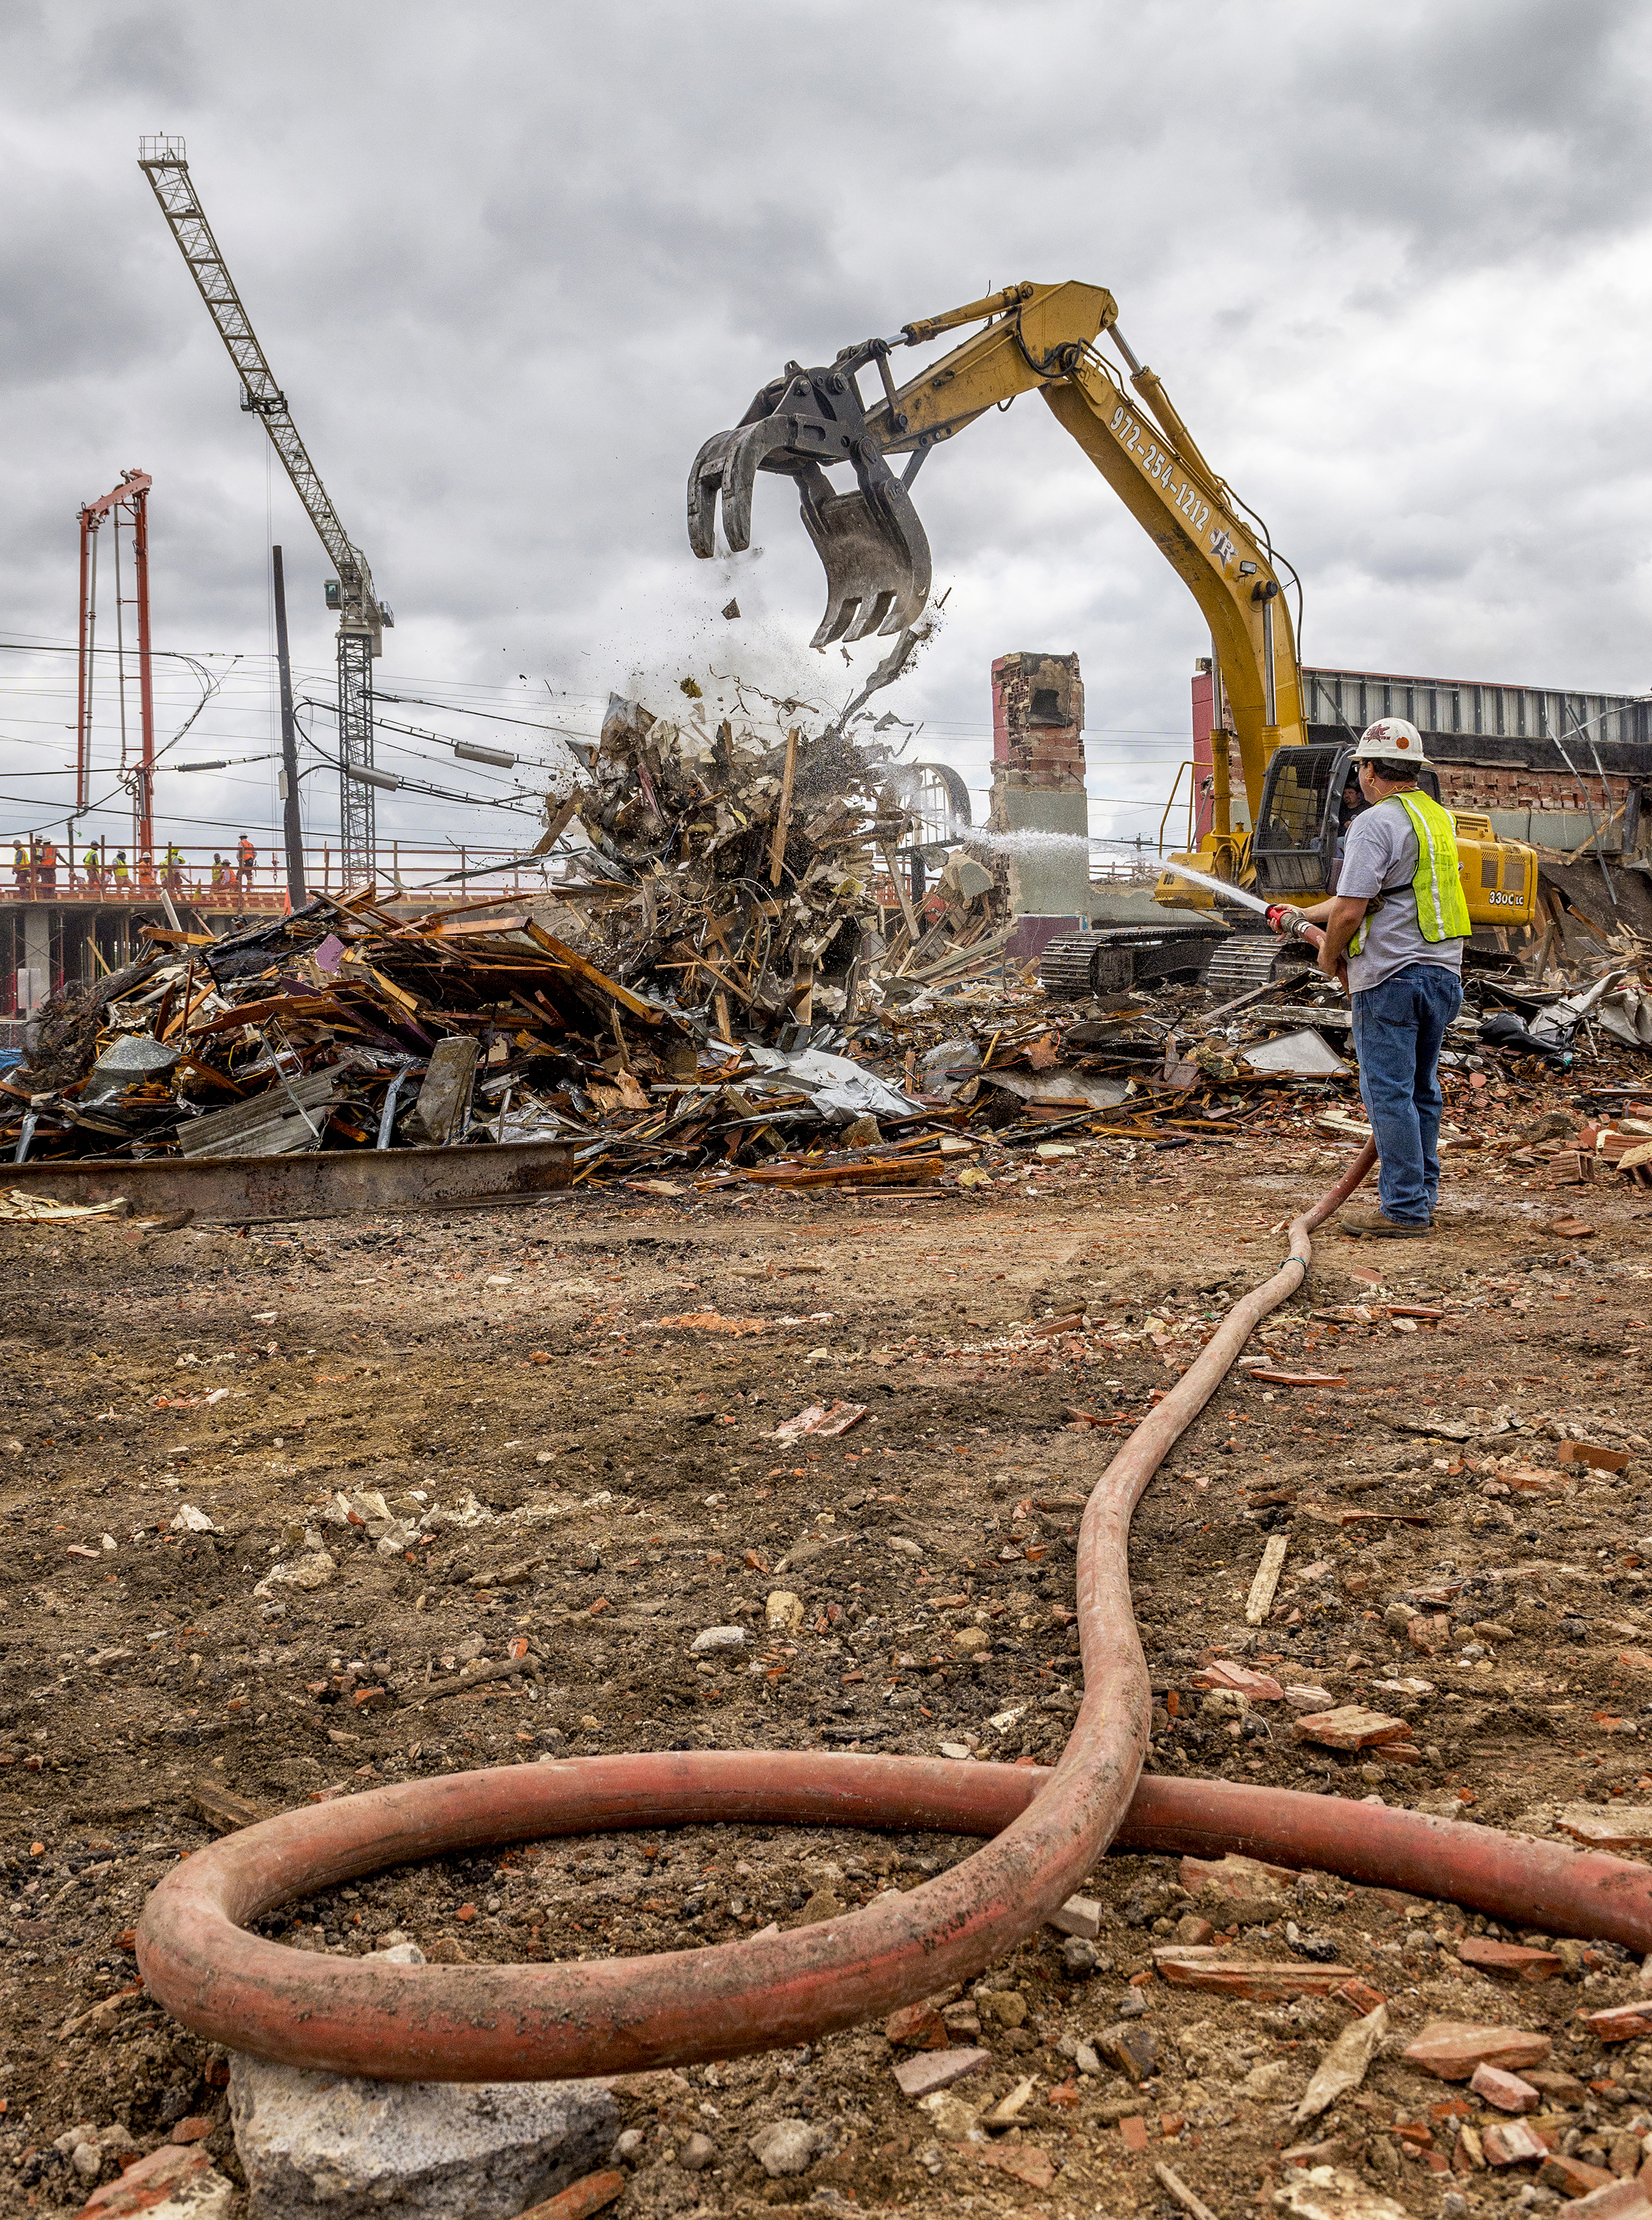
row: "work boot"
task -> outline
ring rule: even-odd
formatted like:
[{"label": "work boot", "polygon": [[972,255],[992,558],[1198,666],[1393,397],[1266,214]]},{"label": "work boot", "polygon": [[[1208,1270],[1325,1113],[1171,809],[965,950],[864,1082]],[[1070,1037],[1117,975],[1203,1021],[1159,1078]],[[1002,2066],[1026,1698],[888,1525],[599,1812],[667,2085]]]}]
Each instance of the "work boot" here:
[{"label": "work boot", "polygon": [[1359,1212],[1341,1213],[1336,1221],[1337,1231],[1349,1238],[1427,1238],[1433,1229],[1433,1219],[1424,1222],[1402,1222],[1391,1219],[1380,1213]]}]

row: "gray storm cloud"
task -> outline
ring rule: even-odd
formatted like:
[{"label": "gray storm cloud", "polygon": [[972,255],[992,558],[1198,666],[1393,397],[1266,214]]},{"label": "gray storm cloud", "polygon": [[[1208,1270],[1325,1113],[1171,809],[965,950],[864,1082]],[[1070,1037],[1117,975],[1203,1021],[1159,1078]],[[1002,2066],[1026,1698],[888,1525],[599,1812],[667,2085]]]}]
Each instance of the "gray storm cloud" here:
[{"label": "gray storm cloud", "polygon": [[[762,5],[293,6],[268,17],[164,0],[147,7],[9,10],[0,41],[6,221],[0,228],[0,359],[6,454],[0,627],[13,640],[73,638],[77,508],[134,463],[153,472],[154,604],[160,644],[246,658],[193,735],[211,755],[269,739],[267,539],[284,545],[296,656],[325,695],[332,653],[321,551],[278,475],[134,162],[140,131],[180,132],[218,237],[327,482],[397,614],[380,682],[593,725],[608,691],[748,660],[761,682],[836,703],[871,662],[809,654],[821,582],[783,483],[760,484],[741,624],[720,620],[729,566],[695,564],[682,528],[687,464],[775,371],[1025,275],[1108,284],[1132,346],[1161,372],[1206,449],[1304,573],[1312,660],[1638,689],[1645,594],[1648,22],[1643,9],[1445,1],[1365,13],[1288,0],[1124,6],[842,4],[826,18]],[[1094,805],[1094,831],[1150,831],[1188,730],[1188,671],[1206,645],[1192,602],[1040,403],[1030,396],[930,463],[919,490],[948,620],[896,705],[981,786],[988,751],[988,662],[1009,647],[1077,649],[1088,683],[1092,786],[1142,806]],[[67,797],[62,702],[17,694],[12,653],[0,673],[0,792]],[[271,825],[273,780],[260,770],[162,785],[162,808]],[[494,818],[383,796],[380,826],[411,837],[514,838]],[[319,778],[309,805],[319,832],[334,802]]]}]

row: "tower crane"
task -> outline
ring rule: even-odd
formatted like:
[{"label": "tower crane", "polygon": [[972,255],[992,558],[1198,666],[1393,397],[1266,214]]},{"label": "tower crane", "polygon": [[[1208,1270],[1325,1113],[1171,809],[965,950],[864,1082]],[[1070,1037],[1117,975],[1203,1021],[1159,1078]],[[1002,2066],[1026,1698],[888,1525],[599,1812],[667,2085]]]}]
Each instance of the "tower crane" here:
[{"label": "tower crane", "polygon": [[383,629],[394,625],[393,613],[377,598],[366,558],[347,535],[290,415],[286,398],[270,367],[193,187],[182,137],[141,137],[139,160],[242,384],[241,409],[261,418],[271,444],[339,575],[327,584],[327,605],[340,613],[337,652],[337,714],[340,773],[340,851],[345,883],[372,876],[375,854],[374,788],[365,774],[372,769],[374,720],[371,660],[381,653]]}]

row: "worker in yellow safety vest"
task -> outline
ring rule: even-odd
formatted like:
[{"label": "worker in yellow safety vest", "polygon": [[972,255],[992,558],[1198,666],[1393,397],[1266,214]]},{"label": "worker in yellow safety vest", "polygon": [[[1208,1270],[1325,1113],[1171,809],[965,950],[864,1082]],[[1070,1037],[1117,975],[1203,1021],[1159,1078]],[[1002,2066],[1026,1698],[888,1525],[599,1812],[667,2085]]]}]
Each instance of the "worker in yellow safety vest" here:
[{"label": "worker in yellow safety vest", "polygon": [[1439,1183],[1438,1137],[1443,1103],[1437,1063],[1448,1027],[1462,1007],[1461,968],[1471,921],[1460,878],[1455,821],[1449,811],[1419,787],[1419,773],[1428,769],[1418,727],[1404,719],[1383,719],[1367,728],[1354,752],[1361,792],[1368,806],[1350,824],[1335,895],[1300,914],[1325,928],[1319,968],[1331,977],[1346,963],[1361,1092],[1380,1153],[1378,1212],[1341,1214],[1338,1229],[1353,1236],[1425,1238],[1433,1227]]}]

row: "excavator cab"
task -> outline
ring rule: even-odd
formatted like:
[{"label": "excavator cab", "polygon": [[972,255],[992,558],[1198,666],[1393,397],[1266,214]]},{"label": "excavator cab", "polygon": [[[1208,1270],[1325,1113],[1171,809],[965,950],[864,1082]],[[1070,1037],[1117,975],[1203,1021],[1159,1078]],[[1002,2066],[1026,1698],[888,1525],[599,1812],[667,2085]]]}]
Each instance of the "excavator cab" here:
[{"label": "excavator cab", "polygon": [[[811,645],[899,633],[914,625],[927,600],[932,571],[927,539],[907,490],[926,451],[919,449],[901,477],[891,469],[876,437],[869,432],[856,374],[876,359],[888,394],[894,395],[887,365],[888,342],[875,340],[842,352],[832,365],[805,370],[795,362],[757,394],[737,427],[708,439],[695,458],[688,484],[688,533],[695,555],[713,556],[717,498],[720,493],[725,537],[732,552],[750,547],[752,490],[759,470],[789,476],[798,483],[803,522],[826,569],[827,607]],[[852,490],[835,491],[826,470],[846,463],[857,481]]]},{"label": "excavator cab", "polygon": [[1337,842],[1350,808],[1344,797],[1351,775],[1352,745],[1306,744],[1277,748],[1268,766],[1252,834],[1251,851],[1258,892],[1275,899],[1322,897],[1331,883]]},{"label": "excavator cab", "polygon": [[[1271,898],[1298,901],[1320,899],[1334,887],[1338,845],[1354,816],[1366,806],[1358,791],[1352,739],[1340,743],[1292,745],[1277,748],[1268,765],[1251,841],[1251,855],[1258,892]],[[1435,801],[1440,800],[1437,774],[1431,769],[1422,770],[1418,785]]]}]

